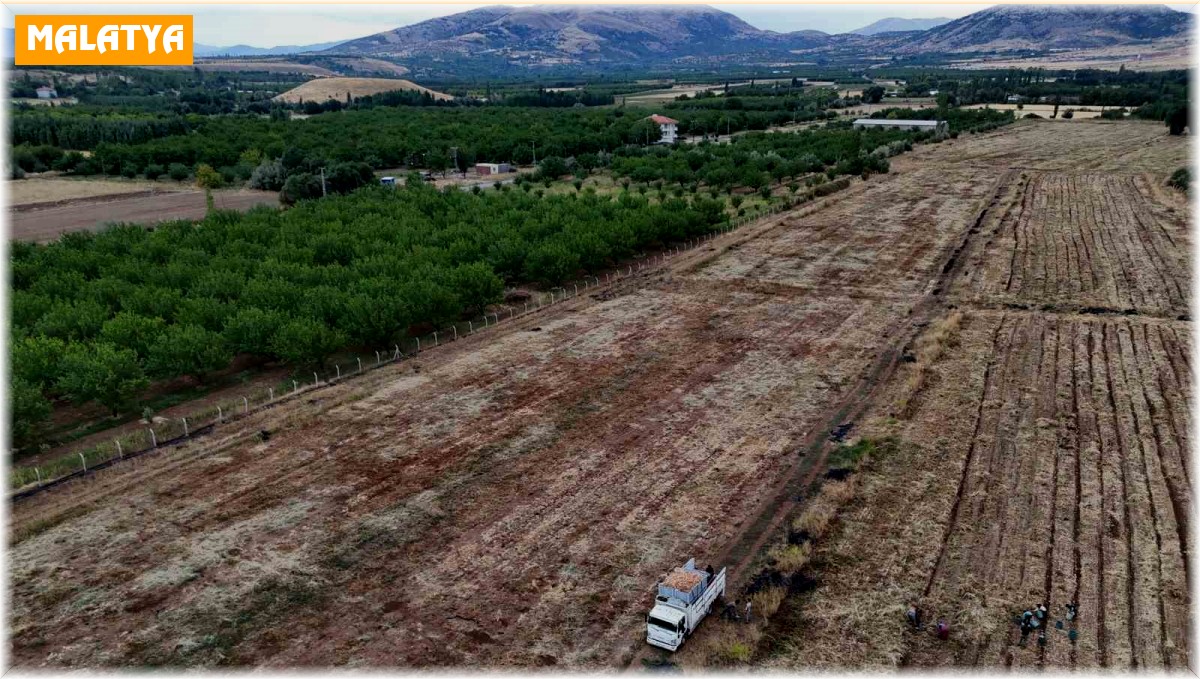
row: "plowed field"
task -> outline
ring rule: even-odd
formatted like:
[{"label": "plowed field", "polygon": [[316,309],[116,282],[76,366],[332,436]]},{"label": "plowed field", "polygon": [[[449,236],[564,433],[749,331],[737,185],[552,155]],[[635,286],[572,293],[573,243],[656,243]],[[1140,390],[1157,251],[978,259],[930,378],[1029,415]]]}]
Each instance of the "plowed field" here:
[{"label": "plowed field", "polygon": [[[847,656],[866,666],[979,666],[1036,668],[1186,669],[1191,652],[1188,524],[1192,503],[1189,466],[1191,384],[1190,245],[1187,210],[1177,198],[1161,190],[1164,175],[1184,146],[1169,139],[1135,139],[1140,127],[1114,128],[1100,140],[1061,127],[1045,145],[1057,154],[1052,163],[1040,145],[994,153],[1013,171],[964,247],[946,302],[964,314],[961,328],[913,394],[903,370],[881,390],[861,433],[896,440],[900,451],[863,477],[861,493],[842,518],[839,534],[817,551],[820,586],[788,602],[762,659],[777,667],[839,666]],[[1094,142],[1134,149],[1129,168],[1158,167],[1158,173],[1099,172]],[[1045,646],[1032,634],[1023,646],[1015,616],[1044,601],[1050,612]],[[989,147],[1035,135],[1045,126],[1020,126],[984,141]],[[922,610],[928,627],[909,631],[903,613],[911,602]],[[941,641],[930,632],[937,619],[950,623],[951,640]],[[1068,620],[1065,606],[1077,603],[1078,617]],[[971,146],[962,154],[967,163],[976,159]]]}]

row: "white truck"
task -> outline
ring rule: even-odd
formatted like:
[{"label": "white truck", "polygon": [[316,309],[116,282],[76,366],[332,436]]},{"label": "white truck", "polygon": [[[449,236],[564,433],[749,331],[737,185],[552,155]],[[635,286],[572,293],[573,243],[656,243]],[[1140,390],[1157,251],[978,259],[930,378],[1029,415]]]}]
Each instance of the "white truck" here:
[{"label": "white truck", "polygon": [[646,640],[650,644],[674,652],[695,629],[710,611],[717,598],[725,593],[726,569],[711,575],[705,570],[696,569],[694,557],[681,568],[677,568],[663,581],[659,583],[654,605],[647,616]]}]

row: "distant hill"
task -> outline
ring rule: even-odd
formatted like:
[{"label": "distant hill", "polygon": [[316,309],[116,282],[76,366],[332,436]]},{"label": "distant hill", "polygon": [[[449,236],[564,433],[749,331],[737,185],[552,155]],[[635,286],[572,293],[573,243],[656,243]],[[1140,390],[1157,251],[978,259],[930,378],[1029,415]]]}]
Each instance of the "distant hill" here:
[{"label": "distant hill", "polygon": [[903,52],[991,52],[1013,50],[1033,50],[1040,51],[1105,47],[1146,42],[1157,39],[1185,36],[1191,31],[1191,15],[1160,5],[1056,5],[1007,5],[992,7],[946,23],[907,39],[897,47]]},{"label": "distant hill", "polygon": [[951,19],[942,17],[934,18],[906,18],[890,17],[879,20],[861,28],[847,32],[855,35],[870,36],[882,33],[897,32],[924,31],[948,23]]},{"label": "distant hill", "polygon": [[304,101],[314,101],[321,102],[331,99],[345,100],[347,93],[352,97],[357,97],[399,90],[415,90],[429,93],[436,99],[452,99],[449,95],[420,86],[410,81],[399,79],[340,77],[314,78],[273,98],[278,101],[293,103]]},{"label": "distant hill", "polygon": [[222,46],[214,46],[196,43],[193,50],[194,56],[201,57],[228,56],[232,57],[245,56],[263,56],[286,55],[325,50],[338,45],[342,41],[336,41],[309,45],[298,45],[280,46],[265,48],[255,47],[247,45]]},{"label": "distant hill", "polygon": [[345,42],[325,52],[344,54],[369,54],[401,59],[414,56],[451,55],[462,57],[499,57],[532,65],[604,61],[615,62],[637,62],[643,58],[670,59],[772,50],[782,52],[791,47],[816,47],[828,36],[813,30],[784,34],[758,29],[729,13],[705,6],[670,5],[568,6],[543,5],[522,7],[487,7],[435,19]]}]

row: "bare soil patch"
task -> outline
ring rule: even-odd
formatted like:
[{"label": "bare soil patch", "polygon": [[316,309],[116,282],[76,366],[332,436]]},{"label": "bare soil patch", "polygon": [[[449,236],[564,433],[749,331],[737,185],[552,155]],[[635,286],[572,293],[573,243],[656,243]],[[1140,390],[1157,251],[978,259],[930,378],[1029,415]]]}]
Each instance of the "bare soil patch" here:
[{"label": "bare soil patch", "polygon": [[[99,230],[112,223],[131,223],[151,225],[164,221],[179,219],[202,219],[207,211],[205,195],[199,191],[181,191],[155,195],[115,196],[110,199],[92,199],[42,207],[11,214],[9,218],[9,238],[39,242],[52,241],[65,232],[81,230]],[[214,204],[217,209],[247,210],[260,205],[278,207],[278,194],[274,192],[243,190],[214,191]]]}]

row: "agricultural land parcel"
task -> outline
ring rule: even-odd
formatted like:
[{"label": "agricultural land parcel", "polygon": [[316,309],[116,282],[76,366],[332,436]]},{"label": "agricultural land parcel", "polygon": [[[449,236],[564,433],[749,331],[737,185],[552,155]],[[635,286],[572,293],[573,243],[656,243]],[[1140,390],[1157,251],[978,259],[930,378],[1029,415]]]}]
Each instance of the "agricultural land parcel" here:
[{"label": "agricultural land parcel", "polygon": [[[789,215],[724,236],[658,270],[402,363],[261,412],[183,447],[14,505],[12,656],[17,666],[211,665],[522,666],[613,667],[638,655],[652,583],[688,556],[732,565],[735,587],[774,526],[797,507],[795,490],[824,471],[819,442],[846,406],[876,394],[866,434],[899,433],[907,451],[879,464],[828,550],[859,550],[861,562],[824,574],[816,592],[790,601],[811,624],[781,631],[796,652],[772,659],[785,666],[856,657],[867,663],[1002,662],[1007,609],[996,602],[982,614],[968,591],[1006,604],[1032,597],[1060,604],[1078,586],[1084,627],[1105,611],[1101,627],[1138,628],[1127,640],[1085,628],[1084,639],[1106,639],[1091,656],[1060,643],[1024,662],[1176,664],[1187,646],[1177,627],[1189,595],[1181,586],[1176,502],[1191,502],[1186,477],[1176,474],[1188,396],[1186,297],[1142,289],[1106,257],[1127,255],[1186,265],[1186,207],[1158,189],[1165,174],[1186,161],[1186,142],[1149,123],[1040,123],[922,148],[894,160],[892,171]],[[1045,231],[1061,213],[1036,206],[1098,193],[1150,203],[1144,222],[1121,225],[1112,206],[1108,232],[1070,221],[1079,238],[1141,238],[1139,255],[1112,248],[1057,270],[1037,258],[991,257],[989,251]],[[958,351],[939,364],[903,419],[888,421],[901,380],[877,369],[952,304],[967,308]],[[922,595],[943,615],[981,615],[995,632],[942,646],[904,637],[901,612],[905,597]],[[830,633],[849,611],[821,601],[849,602],[857,590],[879,626],[868,638]],[[1024,283],[988,300],[1003,262],[1020,270]],[[1094,427],[1060,428],[1078,403],[1091,404]],[[1009,432],[1002,454],[975,442],[988,430]],[[1017,385],[1021,372],[1049,386],[1026,394]],[[998,548],[992,529],[1000,516],[1012,517]],[[1085,351],[1097,366],[1091,372],[1071,368]],[[898,512],[928,506],[928,523]],[[980,545],[1000,550],[985,563]],[[1008,475],[988,475],[989,459]]]},{"label": "agricultural land parcel", "polygon": [[[1189,658],[1188,522],[1192,503],[1188,465],[1191,344],[1188,210],[1185,199],[1162,186],[1167,171],[1186,164],[1186,143],[1143,126],[1078,123],[1014,156],[997,141],[1037,138],[1049,126],[1020,126],[966,150],[963,164],[1002,162],[1011,169],[994,205],[972,234],[948,289],[948,302],[965,314],[951,348],[929,367],[915,395],[898,378],[881,393],[862,433],[899,440],[902,452],[880,464],[843,520],[839,535],[817,551],[821,583],[814,592],[790,600],[777,626],[776,654],[767,663],[788,668],[835,666],[851,654],[867,666],[980,666],[1034,668],[1186,668]],[[1048,630],[1047,644],[1021,646],[1013,615],[1046,601],[1054,619],[1062,620],[1065,603],[1079,604],[1077,620]],[[954,632],[950,644],[906,630],[901,618],[906,604],[917,603],[928,620],[946,619]]]}]

